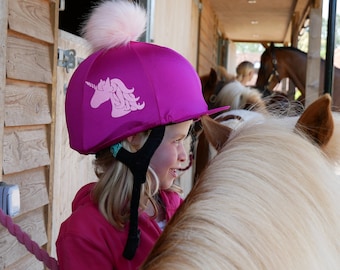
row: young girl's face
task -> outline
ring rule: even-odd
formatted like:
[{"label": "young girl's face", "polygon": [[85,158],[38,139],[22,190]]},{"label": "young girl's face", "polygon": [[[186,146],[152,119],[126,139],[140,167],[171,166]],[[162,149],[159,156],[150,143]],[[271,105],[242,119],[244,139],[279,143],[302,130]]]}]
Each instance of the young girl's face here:
[{"label": "young girl's face", "polygon": [[182,167],[183,162],[187,161],[187,153],[184,145],[184,141],[188,134],[192,121],[192,120],[180,123],[166,126],[165,133],[162,141],[160,145],[155,152],[151,159],[150,164],[151,168],[155,171],[159,179],[160,183],[160,189],[166,189],[170,188],[174,181],[179,175],[178,169]]}]

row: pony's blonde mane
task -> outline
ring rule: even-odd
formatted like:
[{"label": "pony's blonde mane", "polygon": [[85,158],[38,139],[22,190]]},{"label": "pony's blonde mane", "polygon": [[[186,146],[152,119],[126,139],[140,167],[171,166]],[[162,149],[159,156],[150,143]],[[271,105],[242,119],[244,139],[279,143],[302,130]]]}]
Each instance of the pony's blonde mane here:
[{"label": "pony's blonde mane", "polygon": [[241,84],[239,81],[235,80],[226,84],[220,91],[216,97],[216,107],[227,105],[231,106],[231,110],[242,109],[246,108],[246,106],[250,106],[251,109],[264,112],[266,109],[265,102],[263,101],[261,93],[257,89],[248,87]]},{"label": "pony's blonde mane", "polygon": [[294,128],[297,119],[291,118],[280,119],[268,118],[261,122],[247,122],[231,133],[227,143],[213,159],[205,170],[179,210],[170,222],[146,262],[142,269],[236,269],[249,270],[253,269],[284,270],[288,269],[311,270],[329,270],[340,269],[340,180],[334,172],[335,159],[339,159],[339,116],[334,116],[335,128],[332,138],[322,150]]}]

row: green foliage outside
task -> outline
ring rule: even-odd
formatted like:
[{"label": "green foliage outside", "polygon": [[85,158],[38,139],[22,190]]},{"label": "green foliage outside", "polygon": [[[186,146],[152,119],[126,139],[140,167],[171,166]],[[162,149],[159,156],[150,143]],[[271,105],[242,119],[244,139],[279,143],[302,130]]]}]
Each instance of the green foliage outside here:
[{"label": "green foliage outside", "polygon": [[[322,21],[321,35],[320,54],[321,57],[324,58],[326,57],[327,35],[327,26],[328,22],[327,19],[323,18]],[[306,52],[308,51],[308,50],[309,28],[307,27],[303,35],[299,37],[298,48]],[[336,27],[340,25],[340,16],[336,14],[335,37],[334,44],[334,48],[336,48],[340,47],[340,27]]]}]

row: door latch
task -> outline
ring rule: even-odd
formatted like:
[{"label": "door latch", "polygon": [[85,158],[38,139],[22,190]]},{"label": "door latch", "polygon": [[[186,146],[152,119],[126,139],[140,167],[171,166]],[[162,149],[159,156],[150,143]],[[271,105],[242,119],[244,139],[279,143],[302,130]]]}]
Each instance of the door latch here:
[{"label": "door latch", "polygon": [[65,50],[58,48],[58,66],[64,67],[66,68],[66,72],[68,73],[70,69],[74,69],[76,66],[76,51],[73,49]]}]

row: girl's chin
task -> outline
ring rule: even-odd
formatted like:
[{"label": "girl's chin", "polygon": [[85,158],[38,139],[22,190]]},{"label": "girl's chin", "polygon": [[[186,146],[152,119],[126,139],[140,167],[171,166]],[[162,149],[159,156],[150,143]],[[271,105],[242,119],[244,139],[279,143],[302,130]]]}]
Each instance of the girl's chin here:
[{"label": "girl's chin", "polygon": [[172,179],[169,179],[165,182],[160,185],[160,189],[165,190],[170,188],[173,184],[175,180],[175,178],[170,178]]}]

